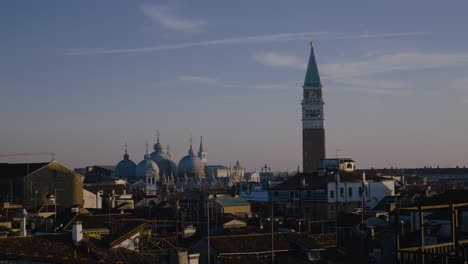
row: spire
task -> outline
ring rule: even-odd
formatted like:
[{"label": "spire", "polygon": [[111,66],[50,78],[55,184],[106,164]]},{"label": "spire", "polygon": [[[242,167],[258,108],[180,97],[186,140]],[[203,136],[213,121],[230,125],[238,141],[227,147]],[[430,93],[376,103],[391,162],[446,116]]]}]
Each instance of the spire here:
[{"label": "spire", "polygon": [[314,53],[313,41],[310,42],[311,50],[307,70],[304,82],[304,86],[321,86],[321,83],[317,65]]},{"label": "spire", "polygon": [[207,161],[206,154],[206,153],[203,146],[203,137],[201,136],[200,144],[198,154],[198,156],[202,161],[206,166]]},{"label": "spire", "polygon": [[190,147],[188,153],[190,155],[194,155],[194,152],[192,146],[192,142],[190,142]]},{"label": "spire", "polygon": [[203,137],[201,136],[200,144],[199,149],[199,153],[200,153],[204,152],[203,143]]},{"label": "spire", "polygon": [[155,143],[153,147],[154,149],[154,150],[158,152],[162,152],[163,150],[163,146],[161,144],[159,138],[160,140],[160,134],[159,130],[156,130],[156,134],[155,135],[157,140],[156,145]]},{"label": "spire", "polygon": [[146,148],[145,159],[148,159],[149,161],[150,157],[148,150],[148,145],[149,147],[148,141],[146,141],[145,146]]},{"label": "spire", "polygon": [[127,142],[125,142],[124,147],[125,147],[125,151],[124,156],[123,156],[126,161],[127,159],[128,161],[129,157],[127,150],[128,147]]},{"label": "spire", "polygon": [[166,154],[168,155],[169,159],[173,159],[172,158],[170,154],[170,147],[168,144],[166,147]]}]

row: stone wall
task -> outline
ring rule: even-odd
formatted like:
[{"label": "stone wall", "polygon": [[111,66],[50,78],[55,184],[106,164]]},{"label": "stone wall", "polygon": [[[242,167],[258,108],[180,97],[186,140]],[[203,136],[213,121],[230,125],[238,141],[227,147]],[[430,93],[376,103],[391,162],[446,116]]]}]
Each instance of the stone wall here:
[{"label": "stone wall", "polygon": [[49,202],[47,196],[51,194],[56,194],[56,201],[58,205],[70,206],[74,204],[83,205],[83,179],[84,177],[77,173],[56,162],[52,162],[46,166],[25,177],[24,180],[24,204],[27,206],[45,204]]}]

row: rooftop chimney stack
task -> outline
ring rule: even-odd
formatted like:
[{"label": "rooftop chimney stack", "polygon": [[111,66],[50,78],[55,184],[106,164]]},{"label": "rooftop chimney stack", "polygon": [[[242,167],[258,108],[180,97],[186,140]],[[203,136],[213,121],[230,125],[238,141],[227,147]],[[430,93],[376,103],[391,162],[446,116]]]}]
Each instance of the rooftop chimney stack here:
[{"label": "rooftop chimney stack", "polygon": [[82,222],[81,221],[77,221],[77,222],[73,224],[72,231],[72,238],[73,242],[76,246],[80,245],[83,238]]},{"label": "rooftop chimney stack", "polygon": [[22,216],[20,224],[20,236],[27,236],[27,231],[26,227],[27,223],[27,218],[26,218],[28,214],[26,210],[24,208],[22,211]]}]

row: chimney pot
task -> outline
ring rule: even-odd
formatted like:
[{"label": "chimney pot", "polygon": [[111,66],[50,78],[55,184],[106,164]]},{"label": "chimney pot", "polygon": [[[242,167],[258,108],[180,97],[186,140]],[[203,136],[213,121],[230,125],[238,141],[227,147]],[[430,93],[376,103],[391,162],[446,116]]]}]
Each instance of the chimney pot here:
[{"label": "chimney pot", "polygon": [[74,244],[78,246],[79,245],[80,245],[83,238],[82,222],[81,221],[77,221],[77,222],[73,224],[72,231],[72,239]]}]

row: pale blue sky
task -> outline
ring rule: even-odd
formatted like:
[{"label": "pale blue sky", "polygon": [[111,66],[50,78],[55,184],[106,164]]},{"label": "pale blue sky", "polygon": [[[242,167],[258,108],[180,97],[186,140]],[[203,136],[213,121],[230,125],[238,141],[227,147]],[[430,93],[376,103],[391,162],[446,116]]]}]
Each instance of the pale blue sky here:
[{"label": "pale blue sky", "polygon": [[[466,30],[468,2],[416,1],[214,1],[1,1],[0,6],[0,120],[1,124],[0,153],[55,151],[57,160],[72,168],[95,164],[115,164],[122,158],[124,141],[128,141],[130,157],[137,163],[144,157],[146,139],[154,145],[156,128],[161,131],[161,143],[169,144],[176,163],[187,152],[190,134],[197,148],[200,135],[204,136],[209,163],[228,165],[238,159],[250,170],[268,162],[274,170],[294,169],[301,164],[301,141],[300,104],[305,67],[309,54],[309,41],[314,40],[317,60],[326,98],[327,156],[335,157],[337,148],[340,155],[354,158],[359,168],[394,166],[399,167],[468,165],[468,35]],[[41,161],[49,157],[23,157],[19,158],[2,158],[0,162]]]}]

